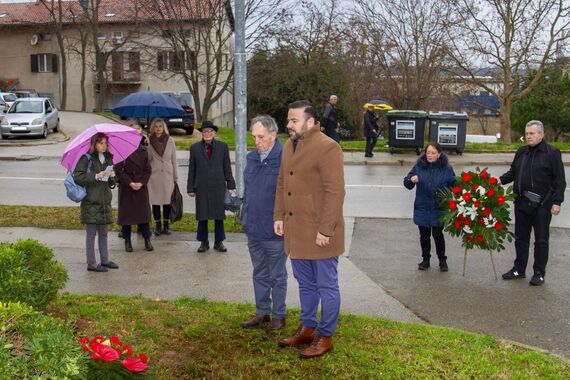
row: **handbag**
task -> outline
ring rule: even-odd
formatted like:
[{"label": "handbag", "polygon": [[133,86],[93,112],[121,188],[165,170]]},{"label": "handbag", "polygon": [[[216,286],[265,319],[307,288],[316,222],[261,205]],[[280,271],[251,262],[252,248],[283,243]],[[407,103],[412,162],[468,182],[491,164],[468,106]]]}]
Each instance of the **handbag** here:
[{"label": "handbag", "polygon": [[170,204],[171,208],[170,213],[170,221],[173,223],[181,219],[183,215],[183,198],[177,183],[175,183],[171,198]]},{"label": "handbag", "polygon": [[[87,194],[86,188],[84,186],[78,185],[75,181],[73,177],[73,171],[68,171],[67,175],[64,181],[64,185],[66,189],[66,193],[68,198],[73,201],[77,203],[81,202],[85,198]],[[88,154],[84,154],[88,160],[87,173],[91,172],[92,167],[91,156]]]},{"label": "handbag", "polygon": [[542,198],[540,195],[530,191],[525,190],[522,195],[518,197],[516,203],[517,209],[527,214],[532,215],[535,211],[542,203]]},{"label": "handbag", "polygon": [[233,195],[229,190],[226,190],[225,194],[224,203],[224,209],[228,211],[233,212],[234,214],[239,212],[242,204],[242,200],[239,198],[237,194]]}]

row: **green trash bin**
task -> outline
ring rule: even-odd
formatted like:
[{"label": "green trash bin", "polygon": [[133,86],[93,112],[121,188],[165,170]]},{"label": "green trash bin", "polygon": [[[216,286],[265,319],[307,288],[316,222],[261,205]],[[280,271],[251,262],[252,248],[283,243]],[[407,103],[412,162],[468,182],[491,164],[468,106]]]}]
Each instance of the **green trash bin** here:
[{"label": "green trash bin", "polygon": [[388,131],[389,137],[388,141],[390,149],[390,153],[393,153],[393,148],[414,148],[418,156],[420,154],[424,144],[424,139],[425,125],[427,118],[427,112],[419,110],[395,110],[386,112],[389,125]]},{"label": "green trash bin", "polygon": [[429,137],[430,141],[438,142],[443,149],[448,150],[454,150],[457,154],[462,155],[465,147],[467,124],[469,118],[467,114],[463,112],[429,112]]}]

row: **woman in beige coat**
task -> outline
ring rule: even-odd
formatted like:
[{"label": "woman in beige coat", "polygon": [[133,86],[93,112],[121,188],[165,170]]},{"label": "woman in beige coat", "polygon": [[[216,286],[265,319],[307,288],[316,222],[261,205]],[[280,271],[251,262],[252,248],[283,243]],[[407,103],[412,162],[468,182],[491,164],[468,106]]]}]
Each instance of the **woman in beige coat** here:
[{"label": "woman in beige coat", "polygon": [[[174,141],[169,135],[166,124],[163,119],[157,118],[152,121],[149,132],[149,145],[148,150],[152,173],[148,185],[150,200],[152,207],[153,216],[156,222],[155,235],[165,234],[170,235],[169,223],[171,195],[178,177],[177,172],[176,149]],[[161,204],[162,206],[162,219],[161,218]]]}]

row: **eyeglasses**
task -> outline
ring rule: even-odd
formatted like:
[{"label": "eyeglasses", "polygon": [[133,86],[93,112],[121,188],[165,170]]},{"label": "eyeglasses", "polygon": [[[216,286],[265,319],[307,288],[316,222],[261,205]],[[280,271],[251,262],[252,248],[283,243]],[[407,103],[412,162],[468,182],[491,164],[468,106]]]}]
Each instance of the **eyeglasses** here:
[{"label": "eyeglasses", "polygon": [[216,132],[214,130],[210,130],[208,129],[209,130],[204,130],[203,129],[202,134],[211,134]]}]

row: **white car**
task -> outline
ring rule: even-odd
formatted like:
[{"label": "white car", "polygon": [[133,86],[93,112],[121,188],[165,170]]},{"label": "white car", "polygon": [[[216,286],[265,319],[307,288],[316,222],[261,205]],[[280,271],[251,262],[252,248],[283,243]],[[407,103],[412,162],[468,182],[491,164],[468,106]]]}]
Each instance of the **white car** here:
[{"label": "white car", "polygon": [[59,113],[49,98],[43,98],[19,98],[12,104],[8,111],[4,111],[4,116],[0,123],[0,132],[3,137],[18,136],[39,136],[46,138],[50,129],[57,133],[59,126]]},{"label": "white car", "polygon": [[8,110],[13,102],[17,99],[17,97],[14,93],[4,92],[0,92],[0,104],[2,103],[6,104],[5,105],[6,110]]}]

